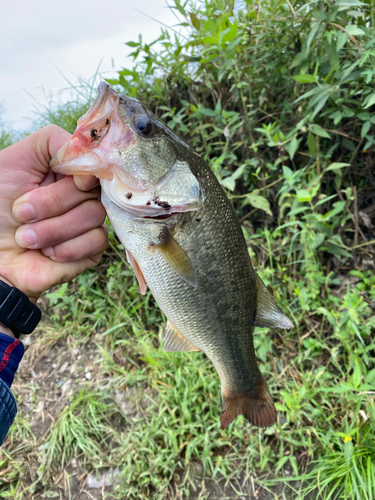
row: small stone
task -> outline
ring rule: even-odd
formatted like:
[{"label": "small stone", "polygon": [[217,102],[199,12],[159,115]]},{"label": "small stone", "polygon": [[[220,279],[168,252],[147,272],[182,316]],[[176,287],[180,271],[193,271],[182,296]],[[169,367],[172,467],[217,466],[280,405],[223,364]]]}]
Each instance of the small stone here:
[{"label": "small stone", "polygon": [[88,474],[87,479],[87,483],[88,488],[94,488],[92,489],[102,488],[114,484],[118,484],[120,480],[119,478],[120,472],[118,466],[114,469],[110,469],[105,473],[98,474],[96,477],[94,474]]},{"label": "small stone", "polygon": [[58,371],[58,373],[62,373],[67,370],[68,366],[69,368],[69,364],[67,361],[63,363],[63,364]]},{"label": "small stone", "polygon": [[29,346],[33,343],[33,339],[32,337],[28,335],[29,336],[25,336],[22,340],[22,342],[25,346]]},{"label": "small stone", "polygon": [[85,378],[88,380],[89,380],[93,377],[92,376],[91,372],[86,372],[85,374]]}]

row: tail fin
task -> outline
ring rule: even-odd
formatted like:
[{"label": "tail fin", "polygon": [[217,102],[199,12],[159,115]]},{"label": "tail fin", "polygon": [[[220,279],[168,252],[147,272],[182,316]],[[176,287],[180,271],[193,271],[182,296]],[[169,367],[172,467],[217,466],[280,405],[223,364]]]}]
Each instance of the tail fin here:
[{"label": "tail fin", "polygon": [[266,382],[262,377],[261,383],[250,391],[244,393],[238,394],[228,391],[222,391],[222,402],[221,429],[226,429],[228,426],[237,416],[242,414],[249,422],[258,427],[267,427],[271,426],[277,422],[276,410]]}]

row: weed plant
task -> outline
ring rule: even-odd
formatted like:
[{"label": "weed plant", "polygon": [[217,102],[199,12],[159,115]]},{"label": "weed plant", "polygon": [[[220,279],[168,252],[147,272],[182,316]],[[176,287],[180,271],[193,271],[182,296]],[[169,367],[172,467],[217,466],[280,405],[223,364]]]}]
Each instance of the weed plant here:
[{"label": "weed plant", "polygon": [[[99,267],[48,293],[48,321],[41,334],[26,354],[30,364],[37,362],[41,349],[58,349],[60,344],[93,356],[94,369],[66,397],[70,405],[60,411],[42,438],[34,435],[22,410],[1,456],[0,493],[5,498],[22,498],[22,491],[56,492],[56,476],[74,463],[84,471],[99,471],[119,466],[120,477],[111,494],[118,499],[189,498],[196,488],[197,463],[204,477],[230,484],[238,496],[245,496],[247,484],[263,485],[276,495],[277,484],[288,488],[277,498],[307,498],[369,500],[375,498],[375,313],[374,241],[375,189],[374,147],[375,73],[374,1],[370,0],[242,1],[236,11],[230,0],[173,1],[177,26],[161,30],[161,36],[151,44],[130,40],[134,68],[118,70],[118,77],[108,81],[121,92],[138,98],[206,159],[236,207],[255,267],[297,327],[289,331],[256,329],[254,347],[275,400],[280,422],[269,430],[256,430],[240,418],[224,432],[219,429],[220,385],[216,372],[202,353],[165,353],[162,348],[164,319],[150,293],[142,297],[116,236],[110,232],[111,247]],[[54,122],[72,132],[94,94],[90,89],[66,105],[47,109],[39,118],[38,125]],[[44,394],[36,387],[31,387],[33,409]],[[23,464],[24,444],[33,466]],[[122,403],[125,396],[134,403],[131,412]],[[209,492],[202,490],[199,498],[208,498]],[[19,383],[19,402],[24,401]]]}]

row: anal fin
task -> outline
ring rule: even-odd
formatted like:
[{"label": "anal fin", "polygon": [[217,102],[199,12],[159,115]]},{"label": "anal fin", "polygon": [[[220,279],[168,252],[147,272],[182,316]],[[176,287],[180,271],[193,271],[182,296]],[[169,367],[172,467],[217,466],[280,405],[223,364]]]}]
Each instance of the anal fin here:
[{"label": "anal fin", "polygon": [[160,234],[159,239],[160,243],[153,245],[161,254],[182,279],[193,287],[197,287],[197,281],[195,271],[189,257],[176,240],[171,235],[165,226]]},{"label": "anal fin", "polygon": [[165,340],[164,347],[164,351],[168,352],[185,351],[197,351],[201,350],[197,348],[189,341],[171,324],[169,320],[168,320],[167,324]]},{"label": "anal fin", "polygon": [[264,327],[288,329],[294,327],[293,323],[290,320],[281,310],[278,306],[275,299],[271,294],[257,273],[256,276],[257,298],[257,306],[255,322],[255,326]]},{"label": "anal fin", "polygon": [[131,265],[135,273],[138,282],[140,287],[140,291],[142,295],[145,295],[147,290],[147,284],[142,272],[137,262],[131,253],[127,250],[126,251],[126,255],[128,263]]}]

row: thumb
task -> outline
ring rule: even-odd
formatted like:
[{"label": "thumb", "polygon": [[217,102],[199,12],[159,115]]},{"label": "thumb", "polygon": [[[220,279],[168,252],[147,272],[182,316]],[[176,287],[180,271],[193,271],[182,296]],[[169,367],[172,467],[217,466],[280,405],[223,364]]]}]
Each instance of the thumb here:
[{"label": "thumb", "polygon": [[27,173],[42,174],[42,180],[50,169],[49,164],[52,158],[63,145],[71,136],[67,131],[55,125],[49,125],[31,134],[19,142],[14,144],[6,149],[4,153],[9,160],[16,160],[17,167],[29,171]]}]

